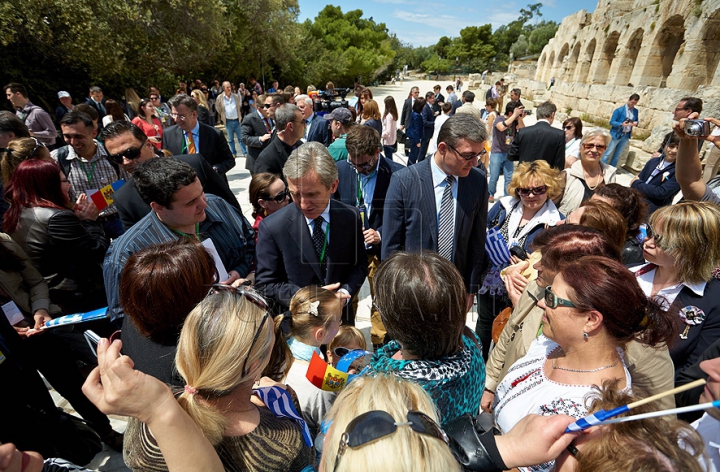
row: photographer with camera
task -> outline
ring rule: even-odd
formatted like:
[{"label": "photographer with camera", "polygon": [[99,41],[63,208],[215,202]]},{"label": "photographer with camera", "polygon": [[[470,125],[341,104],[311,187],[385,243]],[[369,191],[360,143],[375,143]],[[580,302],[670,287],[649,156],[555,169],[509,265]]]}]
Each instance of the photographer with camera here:
[{"label": "photographer with camera", "polygon": [[[673,111],[673,121],[678,122],[683,119],[689,118],[690,114],[695,113],[699,116],[703,108],[703,103],[702,99],[691,97],[685,97],[680,100]],[[663,142],[658,150],[652,154],[652,158],[660,157],[663,154],[665,147],[669,144],[665,138]],[[698,152],[702,148],[703,140],[698,140]]]},{"label": "photographer with camera", "polygon": [[627,104],[614,110],[610,121],[611,127],[610,133],[612,137],[611,142],[602,158],[602,163],[608,164],[613,167],[617,167],[618,160],[628,145],[632,132],[633,127],[638,126],[638,110],[635,108],[640,98],[639,95],[634,93],[629,98]]},{"label": "photographer with camera", "polygon": [[720,126],[720,120],[713,118],[698,119],[699,113],[693,112],[688,117],[681,120],[673,126],[674,131],[680,138],[676,163],[676,178],[685,200],[704,201],[709,201],[720,205],[720,197],[703,182],[702,165],[699,158],[698,144],[705,140],[712,142],[716,146],[720,146],[720,136],[712,136],[709,124]]}]

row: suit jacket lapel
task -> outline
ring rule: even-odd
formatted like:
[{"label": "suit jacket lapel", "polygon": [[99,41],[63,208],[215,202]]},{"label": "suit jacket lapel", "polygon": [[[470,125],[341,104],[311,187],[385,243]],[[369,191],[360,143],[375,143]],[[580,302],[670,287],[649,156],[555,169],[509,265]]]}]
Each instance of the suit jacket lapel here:
[{"label": "suit jacket lapel", "polygon": [[467,176],[462,178],[458,179],[458,185],[457,200],[455,222],[453,253],[453,260],[457,248],[459,235],[463,233],[464,226],[468,217],[468,214],[464,205],[474,201],[473,192],[478,190],[476,189],[472,189],[468,182],[465,181],[469,178]]},{"label": "suit jacket lapel", "polygon": [[320,269],[319,261],[315,251],[314,245],[304,216],[295,203],[290,203],[296,208],[288,217],[288,224],[287,229],[291,237],[297,243],[300,254],[301,262],[310,265],[320,281],[325,282],[325,278]]},{"label": "suit jacket lapel", "polygon": [[420,183],[420,205],[422,217],[425,222],[425,230],[430,236],[434,248],[437,248],[437,235],[438,231],[437,224],[437,212],[433,185],[432,174],[429,158],[409,168],[416,170]]},{"label": "suit jacket lapel", "polygon": [[210,151],[212,147],[211,142],[210,144],[211,137],[207,130],[204,130],[202,124],[201,124],[199,128],[200,152],[198,153],[202,154],[206,159],[211,155]]}]

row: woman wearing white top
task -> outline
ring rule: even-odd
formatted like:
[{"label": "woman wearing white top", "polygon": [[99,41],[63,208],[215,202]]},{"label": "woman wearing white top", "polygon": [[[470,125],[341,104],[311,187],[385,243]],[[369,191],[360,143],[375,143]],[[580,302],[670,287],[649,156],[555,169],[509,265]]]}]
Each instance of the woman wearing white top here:
[{"label": "woman wearing white top", "polygon": [[396,104],[394,98],[391,96],[387,96],[384,100],[384,105],[385,107],[382,119],[382,140],[383,150],[387,159],[392,160],[397,137],[397,131],[398,113]]},{"label": "woman wearing white top", "polygon": [[579,118],[571,117],[563,122],[563,129],[565,133],[565,138],[566,142],[565,147],[565,168],[569,168],[572,164],[578,160],[580,156],[580,141],[583,135],[582,132],[582,122]]},{"label": "woman wearing white top", "polygon": [[[543,415],[566,414],[579,419],[588,413],[583,397],[592,391],[594,385],[601,386],[605,380],[618,380],[618,388],[626,390],[631,388],[631,379],[622,359],[622,349],[627,342],[636,339],[651,346],[660,345],[671,337],[673,318],[656,302],[645,297],[633,275],[619,261],[597,256],[586,256],[568,265],[554,278],[552,287],[546,287],[544,297],[537,304],[546,311],[542,319],[542,335],[535,339],[524,357],[515,362],[497,388],[494,409],[495,425],[503,432],[507,432],[527,414],[534,413]],[[547,462],[526,470],[540,471],[550,470],[554,464]]]}]

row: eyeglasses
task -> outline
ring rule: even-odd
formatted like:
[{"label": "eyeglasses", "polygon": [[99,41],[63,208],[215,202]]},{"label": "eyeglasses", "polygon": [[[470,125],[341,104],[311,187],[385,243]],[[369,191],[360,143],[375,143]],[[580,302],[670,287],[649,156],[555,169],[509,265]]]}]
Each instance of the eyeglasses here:
[{"label": "eyeglasses", "polygon": [[654,239],[655,243],[659,244],[662,238],[662,236],[661,235],[656,233],[653,229],[649,223],[647,223],[646,226],[646,239]]},{"label": "eyeglasses", "polygon": [[287,188],[279,193],[274,197],[263,198],[263,200],[270,201],[272,201],[278,204],[279,204],[285,201],[289,196],[289,192]]},{"label": "eyeglasses", "polygon": [[547,190],[547,186],[545,185],[529,188],[517,188],[516,191],[517,194],[522,197],[527,197],[531,194],[536,196],[540,196],[546,194]]},{"label": "eyeglasses", "polygon": [[32,158],[38,150],[38,149],[42,148],[46,148],[46,145],[38,140],[37,138],[33,137],[31,138],[35,141],[35,145],[32,151],[29,155],[28,158]]},{"label": "eyeglasses", "polygon": [[574,126],[570,125],[571,126],[566,126],[562,129],[566,130],[569,130],[574,129]]},{"label": "eyeglasses", "polygon": [[348,157],[346,160],[348,164],[358,170],[363,171],[368,171],[372,170],[375,166],[376,162],[376,157],[378,156],[374,156],[373,158],[365,163],[361,164],[359,164],[352,162]]},{"label": "eyeglasses", "polygon": [[230,285],[217,284],[213,284],[210,289],[207,296],[210,296],[221,291],[228,291],[234,294],[243,296],[246,300],[264,310],[264,314],[254,335],[252,341],[248,350],[248,354],[244,360],[241,372],[241,377],[243,378],[247,375],[246,368],[247,360],[250,356],[250,354],[262,331],[264,325],[269,317],[269,306],[263,297],[253,290],[242,286],[240,287],[234,287]]},{"label": "eyeglasses", "polygon": [[264,104],[261,108],[268,109],[274,106],[273,104]]},{"label": "eyeglasses", "polygon": [[677,112],[689,109],[688,107],[676,107],[674,111]]},{"label": "eyeglasses", "polygon": [[467,161],[471,160],[475,158],[479,159],[487,153],[488,152],[484,149],[479,153],[470,155],[462,154],[455,148],[451,145],[448,143],[444,143],[449,147],[460,157]]},{"label": "eyeglasses", "polygon": [[603,151],[607,149],[606,145],[599,144],[585,143],[584,142],[583,147],[585,150],[589,150],[593,148],[595,148],[599,151]]},{"label": "eyeglasses", "polygon": [[150,100],[158,100],[159,97],[155,96],[150,96],[150,98],[149,96]]},{"label": "eyeglasses", "polygon": [[550,286],[545,287],[544,299],[545,305],[549,308],[555,309],[559,306],[572,307],[576,307],[570,300],[564,299],[559,297],[552,292]]},{"label": "eyeglasses", "polygon": [[123,159],[134,160],[140,157],[142,149],[147,141],[147,137],[141,145],[135,148],[129,148],[121,152],[116,154],[112,154],[108,155],[109,159],[118,164],[123,164]]},{"label": "eyeglasses", "polygon": [[446,444],[450,443],[449,438],[436,422],[424,413],[417,411],[408,411],[407,416],[407,422],[397,423],[391,415],[385,411],[373,410],[362,414],[350,422],[341,437],[340,443],[333,470],[337,470],[339,462],[347,447],[357,448],[390,435],[397,431],[397,426],[408,426],[415,432],[429,436],[442,441]]},{"label": "eyeglasses", "polygon": [[185,121],[187,118],[188,117],[192,115],[192,111],[191,113],[184,115],[177,113],[171,113],[170,115],[173,119],[183,121]]}]

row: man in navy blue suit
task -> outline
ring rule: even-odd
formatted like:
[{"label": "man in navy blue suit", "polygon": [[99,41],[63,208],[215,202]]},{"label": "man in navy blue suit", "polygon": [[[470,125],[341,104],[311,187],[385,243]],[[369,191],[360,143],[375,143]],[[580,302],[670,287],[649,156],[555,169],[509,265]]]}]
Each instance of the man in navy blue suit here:
[{"label": "man in navy blue suit", "polygon": [[436,251],[453,262],[463,276],[467,293],[468,310],[472,304],[475,294],[482,284],[481,273],[483,265],[488,204],[487,180],[476,166],[479,158],[485,153],[484,146],[487,136],[487,131],[483,123],[470,114],[458,114],[449,118],[440,129],[438,137],[438,148],[432,158],[393,173],[387,194],[383,220],[381,244],[381,258],[385,259],[398,250],[411,252]]},{"label": "man in navy blue suit", "polygon": [[259,290],[274,301],[277,311],[287,311],[292,296],[301,288],[312,285],[321,286],[336,293],[338,298],[344,301],[343,323],[354,325],[354,314],[349,301],[360,289],[367,275],[367,257],[360,218],[357,209],[330,198],[338,186],[338,170],[326,147],[319,143],[310,142],[294,150],[285,164],[283,171],[294,202],[262,220],[258,230],[256,283]]},{"label": "man in navy blue suit", "polygon": [[[375,129],[365,126],[354,126],[348,133],[346,143],[348,154],[347,161],[337,161],[339,184],[334,197],[346,204],[357,207],[364,216],[363,221],[363,235],[368,257],[368,278],[372,296],[374,296],[374,286],[373,279],[378,266],[381,249],[382,221],[386,196],[392,173],[401,170],[403,166],[381,156],[381,137]],[[382,345],[385,341],[386,331],[378,312],[373,306],[371,310],[371,338],[374,346]]]},{"label": "man in navy blue suit", "polygon": [[331,134],[329,122],[316,114],[313,109],[313,100],[307,95],[303,94],[295,97],[296,105],[303,114],[303,118],[307,120],[307,124],[304,137],[304,142],[319,142],[327,147],[331,142]]}]

